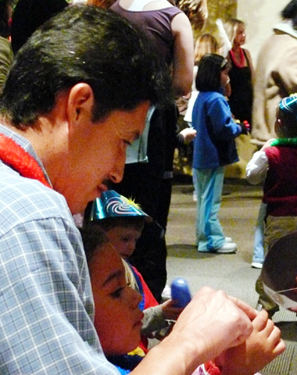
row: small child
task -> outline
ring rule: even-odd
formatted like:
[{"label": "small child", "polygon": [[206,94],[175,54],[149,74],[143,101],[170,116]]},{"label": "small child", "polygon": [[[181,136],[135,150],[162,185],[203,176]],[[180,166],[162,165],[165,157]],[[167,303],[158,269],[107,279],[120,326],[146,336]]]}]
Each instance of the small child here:
[{"label": "small child", "polygon": [[[121,374],[129,374],[140,362],[144,358],[134,353],[126,354],[136,348],[139,342],[142,323],[143,313],[139,307],[142,296],[136,291],[129,287],[125,279],[125,270],[121,258],[116,249],[112,246],[104,232],[97,226],[90,225],[81,229],[82,237],[89,268],[94,299],[95,309],[95,317],[94,324],[99,337],[102,348],[108,360],[116,366]],[[252,375],[259,369],[263,367],[283,351],[284,347],[280,340],[280,331],[267,320],[267,313],[263,310],[253,321],[254,330],[246,342],[237,347],[229,349],[220,355],[216,360],[217,365],[211,362],[200,366],[192,375]]]},{"label": "small child", "polygon": [[239,160],[234,139],[241,134],[247,134],[247,127],[243,124],[238,124],[233,121],[231,112],[226,99],[223,94],[224,89],[229,82],[229,65],[227,60],[218,54],[208,54],[203,56],[199,63],[196,84],[199,94],[194,105],[192,117],[192,124],[197,133],[194,142],[193,169],[193,181],[197,195],[197,210],[196,233],[198,252],[231,253],[236,253],[237,247],[230,237],[225,237],[224,233],[218,218],[218,213],[220,206],[223,187],[225,166]]},{"label": "small child", "polygon": [[176,320],[182,310],[181,308],[174,307],[174,303],[171,299],[159,305],[149,289],[142,276],[135,267],[128,263],[128,259],[133,253],[146,221],[152,221],[152,219],[145,213],[133,202],[122,196],[113,190],[110,190],[103,193],[101,197],[96,199],[93,203],[85,221],[90,225],[97,226],[104,230],[111,243],[113,244],[124,261],[127,283],[134,289],[141,293],[143,297],[140,306],[144,313],[142,336],[143,349],[147,350],[147,338],[156,338],[160,339],[169,332],[172,326],[172,321]]},{"label": "small child", "polygon": [[143,314],[139,306],[142,298],[141,294],[136,291],[127,285],[123,263],[117,251],[108,239],[106,235],[99,226],[87,226],[80,229],[89,268],[93,293],[95,309],[95,315],[94,324],[99,337],[102,348],[108,360],[116,366],[121,374],[128,374],[140,362],[143,357],[144,353],[130,355],[126,354],[134,349],[139,345]]},{"label": "small child", "polygon": [[[287,234],[296,231],[297,225],[297,169],[296,165],[297,155],[297,93],[280,101],[277,111],[275,126],[275,132],[278,138],[267,141],[260,151],[255,153],[246,168],[248,181],[253,184],[257,184],[264,181],[263,196],[263,201],[266,205],[264,247],[266,254],[274,243],[280,238]],[[278,305],[269,298],[264,291],[261,279],[259,278],[256,284],[256,289],[259,294],[259,304],[268,311],[271,317],[279,309]]]}]

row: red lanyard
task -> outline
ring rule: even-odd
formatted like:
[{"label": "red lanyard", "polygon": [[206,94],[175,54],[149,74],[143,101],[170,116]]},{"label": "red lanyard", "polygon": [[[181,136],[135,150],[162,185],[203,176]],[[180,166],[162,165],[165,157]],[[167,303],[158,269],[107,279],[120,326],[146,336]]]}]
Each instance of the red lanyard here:
[{"label": "red lanyard", "polygon": [[46,186],[52,188],[48,182],[45,177],[43,170],[34,158],[12,139],[0,133],[0,160],[5,164],[9,166],[19,172],[21,176],[29,178],[38,180]]}]

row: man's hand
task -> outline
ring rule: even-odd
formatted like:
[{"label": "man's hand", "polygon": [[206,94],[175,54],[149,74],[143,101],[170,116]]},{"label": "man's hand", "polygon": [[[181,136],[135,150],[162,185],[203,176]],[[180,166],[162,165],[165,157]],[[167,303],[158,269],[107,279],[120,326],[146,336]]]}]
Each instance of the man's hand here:
[{"label": "man's hand", "polygon": [[[243,343],[249,336],[253,329],[250,317],[256,315],[256,311],[242,301],[231,298],[222,291],[216,291],[208,287],[204,287],[195,295],[187,307],[183,310],[176,323],[172,333],[180,336],[180,340],[192,341],[193,348],[197,347],[197,353],[201,353],[201,360],[204,362],[213,359],[228,348],[236,346]],[[203,363],[200,361],[197,365]]]},{"label": "man's hand", "polygon": [[252,375],[260,370],[279,355],[285,350],[285,343],[280,337],[280,331],[268,317],[267,311],[261,310],[252,323],[253,327],[253,332],[244,343],[239,346],[235,347],[229,349],[215,360],[217,365],[222,368],[222,375]]}]

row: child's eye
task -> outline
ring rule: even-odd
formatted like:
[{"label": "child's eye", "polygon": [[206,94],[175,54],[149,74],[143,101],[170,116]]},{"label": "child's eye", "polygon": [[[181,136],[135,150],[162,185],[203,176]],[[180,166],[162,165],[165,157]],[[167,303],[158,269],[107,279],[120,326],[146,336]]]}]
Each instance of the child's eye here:
[{"label": "child's eye", "polygon": [[112,297],[113,298],[115,299],[120,298],[124,289],[123,287],[121,288],[119,288],[110,294]]}]

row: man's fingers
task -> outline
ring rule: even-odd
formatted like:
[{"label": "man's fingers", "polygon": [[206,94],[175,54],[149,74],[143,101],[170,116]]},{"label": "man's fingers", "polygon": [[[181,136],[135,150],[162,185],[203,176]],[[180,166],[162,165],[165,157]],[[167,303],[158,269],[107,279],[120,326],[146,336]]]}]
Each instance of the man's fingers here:
[{"label": "man's fingers", "polygon": [[253,308],[249,305],[241,300],[235,297],[231,296],[228,297],[245,313],[252,321],[258,314],[258,312]]}]

